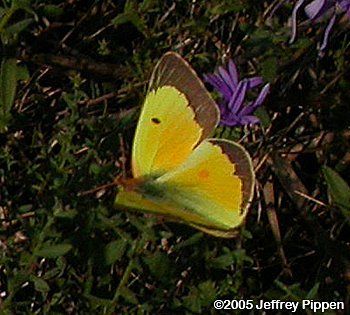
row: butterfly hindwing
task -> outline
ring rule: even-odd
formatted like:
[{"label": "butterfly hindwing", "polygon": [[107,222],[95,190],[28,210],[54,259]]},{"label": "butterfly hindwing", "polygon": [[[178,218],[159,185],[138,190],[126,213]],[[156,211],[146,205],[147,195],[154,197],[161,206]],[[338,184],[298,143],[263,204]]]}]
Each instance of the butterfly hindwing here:
[{"label": "butterfly hindwing", "polygon": [[207,233],[222,237],[230,237],[235,234],[235,230],[244,220],[248,206],[253,196],[254,175],[249,154],[239,145],[231,141],[216,139],[207,139],[197,146],[183,164],[160,177],[143,181],[131,191],[123,191],[119,196],[119,202],[131,208],[138,209],[148,212],[155,212],[187,223]]},{"label": "butterfly hindwing", "polygon": [[[232,141],[217,139],[207,139],[202,142],[191,154],[188,158],[182,165],[158,178],[156,181],[170,187],[175,187],[175,193],[168,188],[167,191],[170,191],[168,198],[172,198],[174,203],[187,210],[187,212],[194,213],[205,219],[208,223],[205,227],[209,229],[227,231],[233,229],[242,223],[245,217],[247,208],[253,196],[254,174],[249,155],[242,146]],[[183,220],[188,221],[186,217]]]}]

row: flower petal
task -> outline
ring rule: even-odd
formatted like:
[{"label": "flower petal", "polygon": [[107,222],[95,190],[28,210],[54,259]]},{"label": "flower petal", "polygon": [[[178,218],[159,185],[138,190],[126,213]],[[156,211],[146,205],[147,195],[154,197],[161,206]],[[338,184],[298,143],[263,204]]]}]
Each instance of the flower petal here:
[{"label": "flower petal", "polygon": [[290,40],[289,43],[293,43],[296,37],[297,33],[297,14],[299,9],[303,4],[306,1],[304,0],[298,0],[293,9],[292,16],[292,35]]},{"label": "flower petal", "polygon": [[251,103],[244,107],[240,113],[242,116],[250,115],[260,106],[261,106],[270,90],[270,85],[268,84],[266,84],[261,91],[258,96],[256,100],[252,103]]},{"label": "flower petal", "polygon": [[204,75],[204,80],[213,86],[223,97],[222,101],[218,104],[221,116],[220,123],[229,127],[258,123],[259,119],[251,114],[259,106],[261,105],[269,91],[269,86],[268,84],[264,86],[256,100],[248,106],[244,106],[247,93],[247,91],[256,87],[263,83],[262,77],[253,77],[248,79],[238,80],[238,76],[237,69],[233,61],[230,59],[226,68],[221,65],[214,74],[210,74]]},{"label": "flower petal", "polygon": [[221,83],[220,78],[216,77],[218,76],[214,74],[208,74],[204,75],[204,81],[212,85],[215,89],[219,89],[221,87]]},{"label": "flower petal", "polygon": [[272,7],[272,9],[269,15],[268,16],[269,20],[281,6],[284,5],[285,1],[286,2],[290,0],[280,0],[282,1],[278,1],[276,5]]},{"label": "flower petal", "polygon": [[332,29],[336,19],[336,14],[334,14],[328,24],[325,31],[324,36],[322,43],[320,47],[320,51],[322,51],[326,48],[328,43],[329,35]]},{"label": "flower petal", "polygon": [[236,66],[232,60],[233,59],[230,59],[228,65],[228,70],[234,86],[236,87],[238,85],[239,79],[239,78]]},{"label": "flower petal", "polygon": [[232,127],[241,125],[239,117],[236,115],[232,115],[228,117],[223,117],[220,122],[221,124],[227,126]]},{"label": "flower petal", "polygon": [[260,121],[256,116],[252,115],[249,115],[241,117],[240,123],[243,125],[254,124],[260,123]]},{"label": "flower petal", "polygon": [[305,12],[306,14],[309,18],[310,19],[314,20],[320,17],[332,6],[334,6],[334,2],[329,0],[315,0],[313,1],[305,7]]},{"label": "flower petal", "polygon": [[263,83],[263,79],[260,77],[255,77],[247,79],[248,83],[248,90],[252,89],[258,86]]},{"label": "flower petal", "polygon": [[228,107],[230,111],[230,113],[235,114],[237,114],[240,110],[244,101],[246,94],[248,83],[246,79],[245,79],[241,81],[240,81],[235,92],[232,96],[228,105]]},{"label": "flower petal", "polygon": [[345,12],[350,19],[350,0],[338,0],[338,3],[342,10],[345,11]]},{"label": "flower petal", "polygon": [[228,103],[233,93],[232,92],[226,83],[222,80],[221,76],[220,76],[216,74],[207,74],[209,75],[204,75],[204,80],[213,86],[213,88],[217,90],[224,98]]},{"label": "flower petal", "polygon": [[235,82],[232,79],[228,71],[223,67],[219,67],[218,70],[219,73],[223,81],[227,85],[230,90],[234,90],[234,89],[236,86]]},{"label": "flower petal", "polygon": [[266,84],[263,88],[259,94],[257,98],[253,104],[252,107],[255,109],[260,106],[261,106],[270,91],[270,84]]}]

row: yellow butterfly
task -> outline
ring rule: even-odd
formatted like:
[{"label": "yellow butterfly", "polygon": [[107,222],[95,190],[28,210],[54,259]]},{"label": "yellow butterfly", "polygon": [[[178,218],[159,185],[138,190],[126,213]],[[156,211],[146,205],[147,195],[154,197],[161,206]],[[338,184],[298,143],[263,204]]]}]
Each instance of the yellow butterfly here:
[{"label": "yellow butterfly", "polygon": [[139,210],[162,215],[190,225],[200,230],[218,237],[233,237],[236,233],[236,229],[244,220],[253,196],[254,174],[251,160],[247,152],[241,145],[228,140],[209,138],[219,122],[219,109],[192,68],[181,56],[173,52],[168,52],[158,62],[151,77],[149,88],[138,123],[132,149],[132,170],[133,178],[121,181],[115,204],[118,208]]}]

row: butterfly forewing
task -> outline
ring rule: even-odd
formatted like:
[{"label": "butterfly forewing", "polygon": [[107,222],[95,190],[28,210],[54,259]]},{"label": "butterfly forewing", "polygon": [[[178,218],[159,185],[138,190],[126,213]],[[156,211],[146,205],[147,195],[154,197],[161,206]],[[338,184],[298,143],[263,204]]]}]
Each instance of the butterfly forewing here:
[{"label": "butterfly forewing", "polygon": [[181,93],[185,95],[189,102],[189,106],[194,110],[196,120],[203,130],[201,140],[208,138],[216,127],[219,121],[219,109],[200,79],[192,68],[179,54],[172,52],[168,52],[159,60],[153,72],[150,83],[149,90],[155,90],[163,86],[175,86]]},{"label": "butterfly forewing", "polygon": [[178,54],[171,52],[165,54],[157,64],[152,75],[150,86],[142,109],[136,132],[133,146],[132,165],[134,177],[164,173],[180,165],[201,141],[214,131],[219,119],[219,111],[215,103],[194,71]]}]

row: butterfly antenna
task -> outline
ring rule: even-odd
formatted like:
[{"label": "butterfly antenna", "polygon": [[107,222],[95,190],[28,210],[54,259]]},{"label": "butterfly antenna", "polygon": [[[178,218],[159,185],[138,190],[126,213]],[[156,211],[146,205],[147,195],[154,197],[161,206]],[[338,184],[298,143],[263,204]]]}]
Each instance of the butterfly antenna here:
[{"label": "butterfly antenna", "polygon": [[112,187],[114,187],[123,184],[127,177],[126,166],[126,160],[127,162],[126,154],[125,143],[123,138],[121,134],[119,134],[120,148],[121,152],[121,156],[119,159],[119,166],[121,170],[121,173],[116,176],[112,182],[105,184],[89,190],[82,192],[78,193],[78,196],[83,196],[103,192],[108,189]]},{"label": "butterfly antenna", "polygon": [[121,175],[124,179],[127,177],[126,166],[127,159],[126,154],[125,143],[123,138],[121,134],[120,133],[118,134],[119,138],[120,146],[121,156],[119,159],[120,163],[120,167],[122,172]]},{"label": "butterfly antenna", "polygon": [[78,196],[83,196],[91,194],[93,194],[104,191],[112,187],[118,186],[120,183],[123,175],[122,174],[118,174],[112,182],[105,184],[89,190],[81,192],[78,193]]}]

